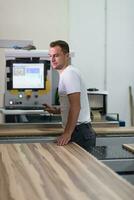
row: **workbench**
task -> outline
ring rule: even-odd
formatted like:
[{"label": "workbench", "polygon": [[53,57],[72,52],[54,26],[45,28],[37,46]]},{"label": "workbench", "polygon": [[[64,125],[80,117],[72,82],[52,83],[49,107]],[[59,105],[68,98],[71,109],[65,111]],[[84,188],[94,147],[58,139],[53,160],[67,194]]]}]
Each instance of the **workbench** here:
[{"label": "workbench", "polygon": [[69,144],[65,146],[58,146],[54,143],[33,143],[29,144],[0,144],[0,200],[24,200],[28,199],[37,200],[61,200],[65,199],[70,200],[79,200],[77,199],[86,200],[133,200],[134,194],[134,186],[133,186],[118,175],[90,154],[74,143]]},{"label": "workbench", "polygon": [[[41,135],[42,136],[51,135],[51,134],[56,136],[62,133],[63,133],[63,129],[61,123],[33,123],[35,124],[29,123],[2,123],[4,124],[0,124],[0,136],[20,136],[24,135],[31,136],[37,136]],[[104,136],[105,135],[109,136],[110,135],[118,135],[116,136],[123,135],[129,135],[133,134],[134,136],[134,127],[99,127],[93,124],[94,125],[92,125],[96,133],[96,135]]]},{"label": "workbench", "polygon": [[[96,140],[96,147],[92,149],[92,155],[94,155],[97,159],[101,161],[116,172],[126,179],[131,183],[134,184],[134,154],[126,150],[122,147],[123,144],[128,143],[134,143],[134,128],[132,127],[116,127],[112,128],[108,127],[99,128],[99,127],[94,128],[97,137]],[[55,141],[57,137],[58,136],[63,133],[63,128],[61,128],[61,124],[60,123],[52,124],[25,124],[13,124],[9,123],[11,124],[0,124],[0,143],[6,143],[4,144],[11,143],[47,143],[51,143]]]}]

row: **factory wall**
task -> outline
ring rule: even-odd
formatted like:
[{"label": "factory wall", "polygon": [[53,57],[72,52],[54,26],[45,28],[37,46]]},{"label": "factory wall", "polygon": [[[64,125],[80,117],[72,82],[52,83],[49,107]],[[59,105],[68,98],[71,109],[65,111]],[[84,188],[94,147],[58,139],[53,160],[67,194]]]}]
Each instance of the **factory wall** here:
[{"label": "factory wall", "polygon": [[[130,84],[134,88],[134,58],[133,54],[134,50],[134,35],[133,37],[134,29],[134,11],[134,1],[132,0],[85,0],[86,1],[78,0],[70,1],[70,42],[72,47],[76,53],[76,55],[73,60],[73,62],[77,67],[81,69],[84,75],[87,87],[93,88],[97,88],[100,90],[108,90],[108,113],[119,113],[121,120],[125,120],[128,127],[130,124],[130,117],[129,96],[129,92],[128,88]],[[75,8],[77,4],[77,10]]]},{"label": "factory wall", "polygon": [[64,39],[68,40],[68,32],[69,28],[68,19],[68,0],[57,0],[59,1],[51,0],[25,0],[21,1],[15,0],[10,1],[8,0],[0,0],[0,39],[4,39],[25,40],[32,40],[34,41],[34,45],[39,49],[47,49],[49,44],[51,40],[60,39]]},{"label": "factory wall", "polygon": [[[108,112],[116,113],[117,111],[120,115],[120,119],[125,120],[128,126],[130,123],[129,98],[128,89],[129,85],[134,86],[134,80],[133,76],[134,72],[134,61],[133,57],[134,47],[134,39],[133,35],[134,29],[134,25],[133,21],[134,17],[134,0],[100,0],[102,1],[94,0],[57,0],[59,1],[51,0],[33,0],[25,1],[27,0],[20,1],[14,0],[10,1],[6,0],[0,0],[0,39],[28,40],[33,40],[35,46],[39,49],[47,49],[50,41],[57,39],[63,39],[69,42],[72,50],[75,51],[75,56],[71,62],[82,71],[86,84],[87,88],[97,88],[101,90],[108,90]],[[1,93],[3,92],[4,82],[4,73],[2,57],[4,53],[0,53],[0,72],[0,104],[2,104],[3,100]]]},{"label": "factory wall", "polygon": [[[33,40],[33,44],[39,49],[48,49],[49,43],[53,40],[59,39],[68,40],[69,31],[68,0],[57,0],[59,1],[51,0],[25,0],[21,1],[15,0],[10,1],[8,0],[0,0],[0,39],[15,40]],[[4,92],[5,76],[4,49],[0,49],[0,107],[4,106],[3,105],[3,96]],[[0,114],[0,122],[2,122],[2,117]]]}]

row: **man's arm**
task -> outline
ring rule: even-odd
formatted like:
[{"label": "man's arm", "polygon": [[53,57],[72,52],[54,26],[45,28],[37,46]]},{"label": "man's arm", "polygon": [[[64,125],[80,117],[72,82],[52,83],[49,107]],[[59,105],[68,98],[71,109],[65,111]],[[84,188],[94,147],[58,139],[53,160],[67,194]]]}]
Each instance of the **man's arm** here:
[{"label": "man's arm", "polygon": [[59,145],[63,145],[67,144],[70,140],[78,119],[80,110],[80,93],[78,92],[70,94],[69,93],[68,97],[70,105],[70,107],[68,115],[67,123],[63,134],[59,137],[58,136],[57,143]]}]

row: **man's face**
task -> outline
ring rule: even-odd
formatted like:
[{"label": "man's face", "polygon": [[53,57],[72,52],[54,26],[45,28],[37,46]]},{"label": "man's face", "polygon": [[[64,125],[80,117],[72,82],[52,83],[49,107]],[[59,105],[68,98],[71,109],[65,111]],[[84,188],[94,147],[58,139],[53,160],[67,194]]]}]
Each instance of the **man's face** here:
[{"label": "man's face", "polygon": [[56,46],[54,47],[50,47],[49,53],[50,57],[50,61],[53,68],[53,69],[60,70],[61,70],[68,65],[68,53],[64,53],[61,48],[60,46]]}]

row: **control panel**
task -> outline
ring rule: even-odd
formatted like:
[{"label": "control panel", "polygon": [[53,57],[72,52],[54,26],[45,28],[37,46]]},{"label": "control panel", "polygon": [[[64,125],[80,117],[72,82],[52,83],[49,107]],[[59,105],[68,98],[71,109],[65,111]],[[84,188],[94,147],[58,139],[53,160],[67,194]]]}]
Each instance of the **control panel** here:
[{"label": "control panel", "polygon": [[6,79],[5,98],[4,102],[5,104],[5,108],[8,109],[38,109],[43,108],[42,104],[47,103],[50,105],[53,104],[53,93],[55,93],[57,86],[58,82],[57,77],[53,79],[53,72],[50,66],[49,56],[48,55],[48,51],[42,50],[43,51],[35,50],[6,50],[5,54],[6,62],[6,74],[5,81]]}]

